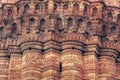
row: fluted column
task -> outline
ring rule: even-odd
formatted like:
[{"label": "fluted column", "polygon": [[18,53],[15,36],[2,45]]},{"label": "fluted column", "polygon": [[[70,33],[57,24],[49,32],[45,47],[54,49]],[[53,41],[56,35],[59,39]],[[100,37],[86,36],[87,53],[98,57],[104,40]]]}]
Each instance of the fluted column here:
[{"label": "fluted column", "polygon": [[116,69],[117,79],[119,80],[120,78],[120,62],[118,63],[117,64],[117,71]]},{"label": "fluted column", "polygon": [[22,55],[18,47],[16,46],[9,46],[10,62],[9,65],[9,79],[7,80],[21,80],[21,65],[22,59]]},{"label": "fluted column", "polygon": [[41,49],[41,43],[37,42],[28,42],[21,45],[21,47],[23,52],[22,63],[22,67],[21,74],[22,80],[41,80],[41,56],[42,58]]},{"label": "fluted column", "polygon": [[8,73],[9,63],[9,59],[7,55],[8,55],[8,52],[6,51],[1,50],[0,53],[0,80],[8,80]]},{"label": "fluted column", "polygon": [[100,80],[116,80],[116,63],[115,59],[117,56],[115,55],[117,54],[112,51],[108,50],[104,52],[101,52],[101,55],[99,59],[99,74]]},{"label": "fluted column", "polygon": [[82,80],[83,75],[82,77],[83,65],[83,58],[81,50],[82,48],[80,43],[74,42],[65,42],[63,43],[62,44],[62,48],[63,50],[61,56],[62,69],[61,74],[61,79],[59,80]]},{"label": "fluted column", "polygon": [[98,64],[97,53],[96,55],[97,51],[97,48],[99,48],[95,45],[89,45],[91,46],[87,46],[86,49],[86,53],[84,53],[84,79],[87,80],[98,80],[98,71],[97,73],[98,68]]},{"label": "fluted column", "polygon": [[48,41],[50,42],[46,42],[44,46],[44,54],[42,60],[43,58],[42,65],[43,63],[42,72],[42,80],[60,80],[59,77],[60,79],[60,74],[59,76],[60,70],[59,71],[60,65],[60,57],[59,50],[60,46],[59,48],[59,43],[52,41]]}]

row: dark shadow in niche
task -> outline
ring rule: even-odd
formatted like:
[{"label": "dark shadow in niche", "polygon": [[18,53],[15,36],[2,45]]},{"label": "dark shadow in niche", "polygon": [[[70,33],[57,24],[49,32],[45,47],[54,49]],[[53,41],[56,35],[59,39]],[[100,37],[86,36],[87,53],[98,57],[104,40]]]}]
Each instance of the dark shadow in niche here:
[{"label": "dark shadow in niche", "polygon": [[98,9],[95,7],[94,6],[92,13],[92,15],[93,17],[97,15]]},{"label": "dark shadow in niche", "polygon": [[14,23],[13,22],[11,32],[12,34],[17,32],[17,25],[18,24]]},{"label": "dark shadow in niche", "polygon": [[44,32],[45,28],[45,23],[46,23],[45,19],[42,18],[40,21],[39,27],[39,31],[40,31]]},{"label": "dark shadow in niche", "polygon": [[102,36],[106,36],[107,35],[106,32],[107,34],[106,29],[106,25],[103,25],[102,28],[102,32],[101,30]]},{"label": "dark shadow in niche", "polygon": [[67,27],[70,28],[71,27],[73,23],[73,20],[70,16],[67,21]]},{"label": "dark shadow in niche", "polygon": [[87,15],[88,8],[85,4],[84,8],[83,15]]},{"label": "dark shadow in niche", "polygon": [[40,9],[40,5],[38,4],[35,5],[35,10],[39,10]]},{"label": "dark shadow in niche", "polygon": [[80,27],[82,24],[83,20],[81,19],[80,18],[77,22],[77,27]]},{"label": "dark shadow in niche", "polygon": [[34,18],[30,18],[29,20],[29,24],[32,25],[35,23],[35,19]]},{"label": "dark shadow in niche", "polygon": [[8,25],[8,20],[3,20],[3,22],[5,26]]},{"label": "dark shadow in niche", "polygon": [[54,12],[57,8],[57,3],[54,4],[54,10],[53,8]]},{"label": "dark shadow in niche", "polygon": [[66,2],[63,6],[63,9],[66,10],[68,9],[68,4]]},{"label": "dark shadow in niche", "polygon": [[117,15],[117,20],[120,21],[120,14]]},{"label": "dark shadow in niche", "polygon": [[30,8],[31,7],[27,4],[24,5],[24,9],[23,13],[26,13]]},{"label": "dark shadow in niche", "polygon": [[13,14],[11,13],[13,12],[12,9],[9,9],[8,12],[8,16]]},{"label": "dark shadow in niche", "polygon": [[28,50],[32,50],[31,46],[30,48],[29,46]]},{"label": "dark shadow in niche", "polygon": [[3,31],[4,27],[2,25],[0,28],[0,33]]},{"label": "dark shadow in niche", "polygon": [[60,63],[59,70],[59,72],[62,72],[62,63]]},{"label": "dark shadow in niche", "polygon": [[76,2],[73,6],[73,11],[75,12],[79,11],[79,4],[77,3]]}]

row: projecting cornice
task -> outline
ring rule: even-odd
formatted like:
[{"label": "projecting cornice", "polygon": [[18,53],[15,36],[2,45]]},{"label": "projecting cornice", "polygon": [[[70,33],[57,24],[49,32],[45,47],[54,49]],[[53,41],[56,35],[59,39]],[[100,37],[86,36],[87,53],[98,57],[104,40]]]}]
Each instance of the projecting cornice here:
[{"label": "projecting cornice", "polygon": [[[104,4],[108,6],[113,6],[113,7],[120,7],[120,1],[119,0],[78,0],[78,1],[86,1],[86,2],[95,3],[95,2],[102,2]],[[0,2],[0,6],[2,6],[2,4],[8,4],[9,3],[9,4],[15,4],[22,1],[25,1],[25,0],[1,0],[1,2]],[[63,0],[64,2],[67,2],[68,0],[65,0],[65,1]],[[59,2],[59,0],[55,0]],[[45,0],[44,2],[48,0]],[[75,2],[73,1],[73,2]],[[26,0],[27,1],[27,0]],[[32,0],[31,0],[32,1]],[[36,1],[37,1],[37,0]],[[38,0],[39,1],[39,0]],[[72,0],[71,1],[72,1]]]}]

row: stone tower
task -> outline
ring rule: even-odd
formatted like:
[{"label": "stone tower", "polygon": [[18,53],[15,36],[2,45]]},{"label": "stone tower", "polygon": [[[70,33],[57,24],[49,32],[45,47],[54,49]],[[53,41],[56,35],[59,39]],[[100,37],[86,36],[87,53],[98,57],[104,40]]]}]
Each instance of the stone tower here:
[{"label": "stone tower", "polygon": [[0,3],[1,4],[0,9],[0,80],[120,80],[120,22],[120,0],[17,0],[2,0]]}]

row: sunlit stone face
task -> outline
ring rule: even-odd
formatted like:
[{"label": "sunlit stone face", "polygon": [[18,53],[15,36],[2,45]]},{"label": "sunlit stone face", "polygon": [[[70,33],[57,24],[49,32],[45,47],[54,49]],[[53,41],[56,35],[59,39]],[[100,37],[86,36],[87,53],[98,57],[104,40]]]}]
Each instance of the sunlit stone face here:
[{"label": "sunlit stone face", "polygon": [[2,0],[2,3],[14,3],[19,0]]},{"label": "sunlit stone face", "polygon": [[120,0],[117,0],[117,6],[120,7]]},{"label": "sunlit stone face", "polygon": [[105,4],[109,6],[116,6],[117,5],[117,1],[115,0],[104,0]]}]

